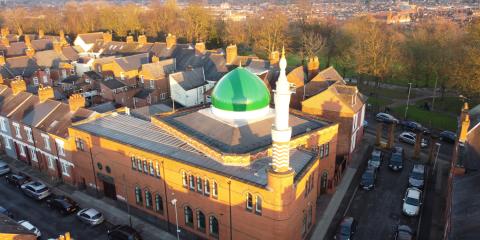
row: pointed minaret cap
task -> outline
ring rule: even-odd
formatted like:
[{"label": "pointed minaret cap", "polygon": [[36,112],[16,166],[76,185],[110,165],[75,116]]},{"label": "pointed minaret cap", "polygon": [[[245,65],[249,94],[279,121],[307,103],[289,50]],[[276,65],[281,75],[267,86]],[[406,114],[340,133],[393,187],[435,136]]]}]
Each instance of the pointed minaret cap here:
[{"label": "pointed minaret cap", "polygon": [[282,49],[282,53],[279,65],[281,70],[285,70],[287,66],[287,63],[285,55],[285,49],[283,45]]}]

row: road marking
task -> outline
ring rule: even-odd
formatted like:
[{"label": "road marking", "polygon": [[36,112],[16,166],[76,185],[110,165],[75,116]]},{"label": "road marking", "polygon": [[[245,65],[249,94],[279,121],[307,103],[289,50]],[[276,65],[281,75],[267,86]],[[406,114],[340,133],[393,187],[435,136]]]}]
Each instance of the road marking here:
[{"label": "road marking", "polygon": [[343,214],[343,216],[344,218],[349,209],[357,192],[359,188],[357,185],[355,188],[355,190],[351,198],[350,199],[346,209]]}]

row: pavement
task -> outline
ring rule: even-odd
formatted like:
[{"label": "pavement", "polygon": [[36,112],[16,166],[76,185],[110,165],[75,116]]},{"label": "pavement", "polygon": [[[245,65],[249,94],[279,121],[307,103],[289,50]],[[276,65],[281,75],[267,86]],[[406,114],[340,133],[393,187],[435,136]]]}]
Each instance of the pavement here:
[{"label": "pavement", "polygon": [[[7,196],[0,198],[0,205],[12,209],[13,213],[24,219],[29,220],[40,229],[45,236],[52,237],[56,237],[60,234],[70,231],[73,238],[77,240],[87,239],[92,240],[103,239],[107,239],[107,229],[112,226],[122,224],[129,225],[129,214],[125,211],[108,202],[107,198],[96,198],[82,191],[76,189],[69,185],[52,181],[50,177],[43,173],[20,161],[12,159],[4,155],[0,158],[9,164],[14,173],[20,171],[25,173],[35,180],[39,180],[43,182],[52,189],[54,193],[66,195],[70,197],[78,203],[81,208],[93,207],[101,211],[104,215],[106,219],[106,223],[93,228],[86,225],[77,220],[75,216],[61,216],[57,213],[49,209],[44,203],[35,201],[26,197],[17,189],[4,183],[0,185],[0,190],[1,196]],[[132,226],[142,235],[143,239],[154,240],[175,240],[176,237],[162,229],[147,222],[135,216],[131,216]],[[17,221],[19,217],[14,216]]]}]

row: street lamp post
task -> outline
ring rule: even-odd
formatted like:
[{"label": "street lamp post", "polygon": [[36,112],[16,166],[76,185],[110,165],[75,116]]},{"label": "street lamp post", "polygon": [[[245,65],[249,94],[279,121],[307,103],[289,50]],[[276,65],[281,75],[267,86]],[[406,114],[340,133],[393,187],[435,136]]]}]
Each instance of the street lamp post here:
[{"label": "street lamp post", "polygon": [[128,215],[129,219],[129,226],[132,227],[132,219],[130,210],[130,206],[128,200],[128,195],[127,184],[125,176],[125,174],[123,174],[124,189],[125,193],[125,199],[127,210]]},{"label": "street lamp post", "polygon": [[407,113],[409,105],[410,96],[412,83],[408,83],[409,85],[407,100],[407,104],[405,110],[404,118],[406,121],[407,115]]},{"label": "street lamp post", "polygon": [[437,150],[434,163],[433,171],[435,172],[435,170],[437,162],[440,149],[441,145],[440,143],[436,143],[437,149]]},{"label": "street lamp post", "polygon": [[180,231],[178,221],[177,207],[176,202],[177,204],[177,199],[175,198],[171,200],[172,205],[174,205],[175,212],[176,224],[176,228],[177,240],[181,239],[179,237],[179,235]]}]

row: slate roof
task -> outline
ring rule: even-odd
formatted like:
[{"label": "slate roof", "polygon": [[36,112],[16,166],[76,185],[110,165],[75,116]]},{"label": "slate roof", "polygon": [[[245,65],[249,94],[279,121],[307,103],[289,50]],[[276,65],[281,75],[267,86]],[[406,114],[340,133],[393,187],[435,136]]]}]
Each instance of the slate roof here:
[{"label": "slate roof", "polygon": [[[267,185],[267,175],[266,170],[271,162],[271,158],[268,157],[257,160],[249,166],[245,167],[229,166],[224,165],[210,158],[205,156],[184,142],[178,139],[151,123],[134,117],[121,114],[114,114],[83,123],[73,126],[73,128],[90,133],[97,136],[125,144],[184,163],[200,168],[215,172],[219,174],[252,184],[264,187]],[[295,149],[290,151],[291,159],[291,166],[295,171],[295,181],[299,178],[307,167],[314,162],[315,156],[313,153]]]},{"label": "slate roof", "polygon": [[99,40],[103,39],[103,33],[101,32],[93,32],[91,33],[85,33],[79,34],[76,36],[80,38],[87,44],[92,44]]},{"label": "slate roof", "polygon": [[113,90],[114,89],[122,88],[123,87],[127,86],[122,82],[114,78],[110,79],[106,79],[101,81],[101,85],[102,84],[108,88]]},{"label": "slate roof", "polygon": [[149,61],[149,55],[148,53],[144,53],[142,54],[138,54],[125,57],[117,58],[116,57],[115,61],[124,71],[136,70],[140,69],[142,65],[148,63]]},{"label": "slate roof", "polygon": [[[8,116],[13,113],[11,112],[14,110],[22,104],[27,101],[32,97],[32,94],[24,92],[21,92],[15,95],[11,94],[10,94],[6,97],[4,101],[2,101],[0,108],[0,114],[3,116]],[[9,89],[5,91],[9,91],[12,94],[11,89]]]},{"label": "slate roof", "polygon": [[476,240],[480,235],[480,190],[480,172],[475,172],[475,173],[462,176],[455,176],[453,180],[452,198],[451,229],[449,239],[456,240],[456,239],[469,240]]},{"label": "slate roof", "polygon": [[60,105],[47,117],[39,124],[37,128],[44,131],[55,135],[64,138],[68,138],[68,129],[72,124],[74,122],[80,121],[88,118],[96,114],[96,112],[83,108],[79,108],[77,111],[73,112],[70,111],[69,105],[64,103],[60,103]]},{"label": "slate roof", "polygon": [[289,72],[287,76],[287,80],[291,83],[295,84],[296,87],[303,87],[305,84],[306,77],[307,77],[305,73],[304,68],[303,66],[300,66]]},{"label": "slate roof", "polygon": [[253,73],[257,75],[259,75],[269,71],[270,67],[270,65],[269,61],[261,59],[253,59],[250,61],[246,63],[248,64],[244,67]]},{"label": "slate roof", "polygon": [[7,58],[6,63],[4,66],[0,66],[0,73],[4,78],[5,79],[10,79],[16,77],[16,76],[31,77],[39,67],[34,59],[29,58],[26,56],[22,56],[18,57]]},{"label": "slate roof", "polygon": [[0,53],[1,53],[8,58],[9,57],[21,56],[25,55],[25,49],[27,48],[24,42],[11,42],[8,47],[2,44],[0,44]]},{"label": "slate roof", "polygon": [[105,103],[104,103],[90,107],[89,110],[94,111],[100,113],[104,113],[108,112],[113,111],[116,109],[117,109],[116,104],[112,102],[107,102]]},{"label": "slate roof", "polygon": [[472,171],[480,171],[480,126],[477,127],[470,129],[467,135],[466,141],[464,145],[459,147],[459,164],[464,166],[467,172]]},{"label": "slate roof", "polygon": [[69,59],[64,56],[63,54],[59,54],[54,50],[46,50],[48,51],[44,51],[36,52],[34,56],[34,57],[38,65],[42,67],[46,67],[51,68],[58,69],[60,65],[60,63],[65,62],[69,62]]},{"label": "slate roof", "polygon": [[157,114],[162,113],[173,111],[171,107],[164,104],[155,104],[153,105],[146,106],[139,108],[135,108],[130,111],[132,116],[148,121],[150,121],[150,117]]},{"label": "slate roof", "polygon": [[134,97],[137,98],[141,99],[145,99],[154,91],[151,89],[147,89],[143,88],[137,93],[136,93]]},{"label": "slate roof", "polygon": [[102,78],[102,76],[98,73],[94,71],[86,71],[88,72],[84,72],[84,76],[85,75],[89,78],[93,80],[101,80]]},{"label": "slate roof", "polygon": [[30,107],[28,109],[24,114],[25,114],[22,121],[25,124],[31,126],[36,126],[40,123],[51,113],[58,107],[62,104],[61,103],[57,101],[51,100],[47,100],[45,101],[40,103],[38,102]]},{"label": "slate roof", "polygon": [[108,56],[112,56],[116,55],[125,56],[142,53],[148,53],[152,47],[153,43],[142,44],[138,44],[137,42],[130,43],[115,41],[108,42],[106,43],[101,40],[97,40],[93,47],[91,51],[94,52],[101,52],[101,55]]},{"label": "slate roof", "polygon": [[211,81],[218,81],[222,76],[228,72],[228,68],[226,66],[226,62],[225,58],[223,54],[219,54],[208,51],[203,54],[195,55],[195,49],[191,48],[176,48],[172,56],[176,61],[177,70],[181,71],[193,68],[203,67],[205,71],[205,79]]},{"label": "slate roof", "polygon": [[208,83],[203,79],[205,78],[203,68],[198,68],[188,71],[184,71],[171,74],[170,73],[170,77],[176,81],[183,89],[188,90],[194,89],[204,85]]},{"label": "slate roof", "polygon": [[49,39],[37,39],[35,40],[31,40],[31,44],[35,51],[40,51],[49,50],[53,49],[53,42]]},{"label": "slate roof", "polygon": [[142,72],[143,74],[147,79],[150,78],[154,80],[157,79],[162,79],[166,77],[166,75],[175,72],[176,67],[175,66],[175,59],[167,59],[155,63],[151,63],[143,64],[142,67]]}]

